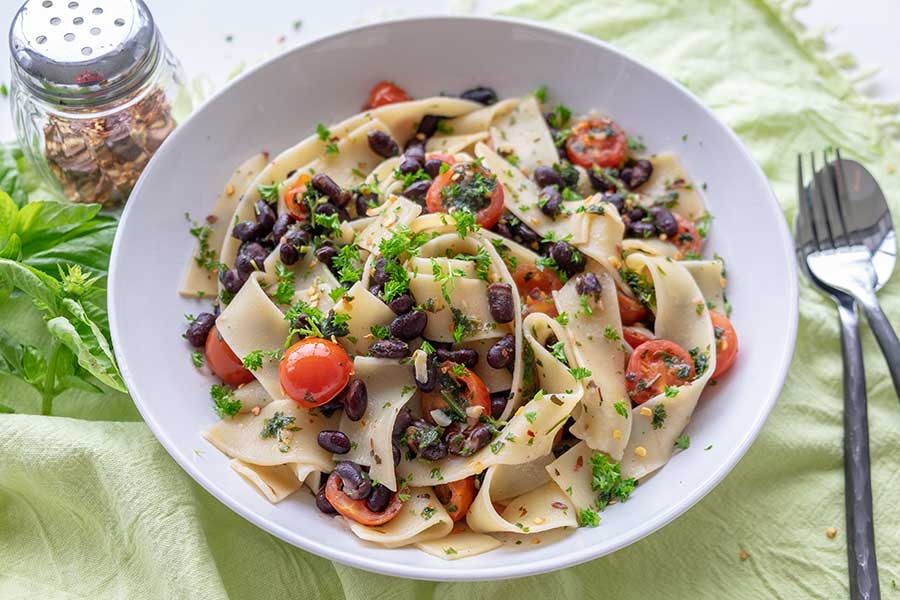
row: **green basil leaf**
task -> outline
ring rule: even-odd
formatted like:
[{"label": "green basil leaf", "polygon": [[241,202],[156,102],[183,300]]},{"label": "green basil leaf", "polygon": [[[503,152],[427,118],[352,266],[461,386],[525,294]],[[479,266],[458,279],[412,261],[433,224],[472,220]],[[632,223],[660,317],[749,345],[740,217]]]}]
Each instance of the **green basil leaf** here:
[{"label": "green basil leaf", "polygon": [[10,196],[11,200],[18,206],[24,205],[28,199],[25,183],[22,178],[18,163],[19,158],[24,164],[24,157],[20,149],[16,146],[12,144],[2,144],[0,147],[0,189]]},{"label": "green basil leaf", "polygon": [[79,204],[50,201],[30,202],[19,210],[17,230],[25,247],[34,246],[40,248],[55,244],[59,237],[83,224],[88,222],[97,215],[101,208],[100,204]]},{"label": "green basil leaf", "polygon": [[41,310],[51,316],[55,316],[59,310],[57,298],[61,290],[60,282],[48,275],[29,266],[6,259],[0,258],[0,282],[5,282],[27,294],[37,306]]},{"label": "green basil leaf", "polygon": [[21,255],[21,238],[14,232],[6,241],[5,245],[0,248],[0,258],[6,258],[12,260],[18,260]]},{"label": "green basil leaf", "polygon": [[0,328],[0,357],[6,364],[7,370],[18,375],[22,375],[22,352],[21,345],[4,330]]},{"label": "green basil leaf", "polygon": [[2,404],[0,404],[0,414],[11,414],[15,413],[15,412],[12,408]]},{"label": "green basil leaf", "polygon": [[23,246],[23,262],[53,276],[58,276],[59,267],[73,264],[81,266],[96,275],[106,275],[110,254],[117,224],[116,220],[109,218],[95,219],[78,227],[59,237],[56,242],[48,245],[31,243]]},{"label": "green basil leaf", "polygon": [[118,369],[111,349],[101,330],[88,316],[79,302],[69,298],[63,298],[62,305],[71,318],[60,316],[49,320],[47,324],[49,331],[74,353],[80,366],[103,383],[119,391],[127,392]]},{"label": "green basil leaf", "polygon": [[19,210],[8,194],[0,190],[0,246],[5,246],[9,237],[15,233],[17,224],[17,215]]},{"label": "green basil leaf", "polygon": [[33,346],[26,345],[22,347],[23,351],[22,356],[22,377],[29,383],[37,386],[42,385],[47,369],[47,363],[41,352]]}]

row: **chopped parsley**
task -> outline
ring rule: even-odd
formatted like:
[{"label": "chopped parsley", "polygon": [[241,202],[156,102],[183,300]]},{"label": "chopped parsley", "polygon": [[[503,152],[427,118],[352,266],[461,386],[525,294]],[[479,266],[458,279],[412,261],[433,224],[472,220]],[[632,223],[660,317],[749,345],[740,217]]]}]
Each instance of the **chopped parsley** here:
[{"label": "chopped parsley", "polygon": [[567,325],[569,322],[569,317],[568,313],[564,311],[564,312],[560,313],[556,318],[555,316],[555,320],[562,325]]},{"label": "chopped parsley", "polygon": [[260,437],[264,439],[276,438],[279,443],[278,450],[286,454],[290,449],[289,443],[286,440],[285,431],[296,431],[300,429],[295,424],[295,417],[276,411],[272,417],[264,421],[263,428],[260,433]]},{"label": "chopped parsley", "polygon": [[697,221],[696,225],[697,231],[701,238],[705,239],[708,235],[711,224],[713,217],[708,211]]},{"label": "chopped parsley", "polygon": [[421,513],[421,517],[425,520],[429,520],[436,514],[436,509],[430,506],[425,507]]},{"label": "chopped parsley", "polygon": [[636,271],[626,268],[622,268],[618,271],[623,280],[632,290],[641,304],[648,308],[653,308],[656,304],[656,294],[654,286],[644,277]]},{"label": "chopped parsley", "polygon": [[435,480],[442,481],[444,478],[440,469],[436,467],[432,469],[431,468],[430,475],[431,479]]},{"label": "chopped parsley", "polygon": [[195,351],[191,353],[191,362],[195,368],[199,368],[203,366],[204,362],[204,354],[200,351]]},{"label": "chopped parsley", "polygon": [[402,188],[405,189],[414,183],[420,181],[428,180],[432,178],[421,167],[417,170],[410,173],[403,173],[398,169],[394,170],[393,174],[393,178],[402,182]]},{"label": "chopped parsley", "polygon": [[666,385],[664,391],[665,397],[669,398],[673,398],[677,396],[679,392],[679,388],[674,386],[670,386]]},{"label": "chopped parsley", "polygon": [[634,152],[640,152],[645,150],[646,148],[645,144],[638,138],[627,136],[627,145],[628,149]]},{"label": "chopped parsley", "polygon": [[537,412],[533,411],[530,411],[525,413],[525,417],[528,422],[530,423],[534,423],[537,416]]},{"label": "chopped parsley", "polygon": [[554,112],[549,115],[547,119],[550,126],[558,130],[566,127],[572,115],[571,109],[562,104],[558,104],[555,109]]},{"label": "chopped parsley", "polygon": [[340,151],[338,146],[336,142],[329,142],[326,146],[325,150],[325,154],[328,155],[338,154]]},{"label": "chopped parsley", "polygon": [[590,508],[584,508],[577,512],[577,519],[579,527],[595,527],[599,526],[600,518],[597,512]]},{"label": "chopped parsley", "polygon": [[622,400],[614,404],[614,408],[619,415],[627,419],[628,417],[628,409],[626,405],[626,401]]},{"label": "chopped parsley", "polygon": [[462,260],[469,261],[474,263],[477,277],[485,281],[489,281],[489,275],[491,264],[491,259],[484,247],[480,247],[475,255],[458,254],[454,258],[458,260]]},{"label": "chopped parsley", "polygon": [[233,417],[238,414],[241,408],[241,404],[240,400],[235,399],[231,390],[225,386],[216,384],[210,387],[210,395],[214,404],[214,410],[220,418]]},{"label": "chopped parsley", "polygon": [[420,349],[427,354],[431,354],[435,352],[434,348],[427,340],[423,340]]},{"label": "chopped parsley", "polygon": [[378,340],[382,340],[386,339],[390,337],[390,333],[387,327],[379,324],[374,324],[376,325],[371,326],[370,331],[373,337]]},{"label": "chopped parsley", "polygon": [[189,231],[191,235],[198,239],[198,251],[194,259],[198,266],[210,272],[217,270],[220,265],[218,258],[217,251],[211,248],[209,244],[209,237],[211,233],[211,229],[208,224],[200,225],[190,219],[190,215],[185,215],[191,224]]},{"label": "chopped parsley", "polygon": [[250,352],[242,358],[242,363],[244,367],[252,371],[259,370],[262,366],[264,357],[273,360],[279,360],[281,356],[281,351],[277,350],[271,351],[265,351],[258,349]]},{"label": "chopped parsley", "polygon": [[568,361],[567,357],[565,353],[565,342],[561,341],[558,341],[551,345],[549,349],[552,355],[558,360],[564,364],[568,365]]},{"label": "chopped parsley", "polygon": [[479,168],[468,170],[463,167],[455,167],[456,174],[462,175],[457,180],[444,187],[440,191],[440,196],[444,207],[472,213],[473,215],[490,203],[490,198],[498,185],[496,176],[489,174]]},{"label": "chopped parsley", "polygon": [[[443,548],[443,552],[447,555],[455,555],[458,553],[456,549],[451,546],[447,546],[449,547]],[[457,511],[452,511],[455,512]]]},{"label": "chopped parsley", "polygon": [[277,283],[275,291],[270,296],[280,304],[290,304],[295,292],[295,273],[280,262],[275,266]]},{"label": "chopped parsley", "polygon": [[461,238],[465,239],[466,235],[469,233],[478,231],[481,227],[477,223],[475,214],[467,210],[455,210],[450,213],[455,223],[457,232]]},{"label": "chopped parsley", "polygon": [[657,403],[652,409],[651,425],[654,430],[657,430],[663,427],[665,420],[668,416],[665,407],[662,403]]},{"label": "chopped parsley", "polygon": [[338,254],[332,259],[332,268],[341,283],[352,285],[361,279],[362,273],[361,258],[359,248],[354,242],[343,246],[339,249]]},{"label": "chopped parsley", "polygon": [[606,326],[603,334],[606,339],[612,341],[617,341],[621,339],[621,337],[615,329],[610,326]]},{"label": "chopped parsley", "polygon": [[709,367],[709,352],[701,352],[697,346],[689,350],[689,354],[693,360],[696,374],[699,378]]},{"label": "chopped parsley", "polygon": [[581,295],[579,299],[580,306],[581,308],[576,312],[576,316],[589,316],[593,315],[593,309],[589,303],[589,299],[588,295]]},{"label": "chopped parsley", "polygon": [[330,138],[331,134],[330,130],[322,123],[318,123],[316,126],[316,133],[320,141],[326,141]]},{"label": "chopped parsley", "polygon": [[271,204],[278,200],[278,184],[270,184],[268,185],[257,185],[257,191],[262,199]]},{"label": "chopped parsley", "polygon": [[533,94],[539,103],[543,104],[546,103],[548,91],[548,87],[546,85],[542,85],[533,92]]},{"label": "chopped parsley", "polygon": [[677,448],[684,450],[690,448],[690,437],[687,435],[682,435],[675,439],[674,446]]},{"label": "chopped parsley", "polygon": [[570,368],[569,372],[576,380],[580,380],[584,378],[588,377],[592,375],[591,371],[586,368],[582,367],[576,367],[574,368]]},{"label": "chopped parsley", "polygon": [[621,479],[620,464],[610,462],[606,455],[600,453],[596,453],[591,456],[591,490],[598,492],[597,505],[598,510],[603,511],[611,501],[626,501],[637,484],[635,478]]}]

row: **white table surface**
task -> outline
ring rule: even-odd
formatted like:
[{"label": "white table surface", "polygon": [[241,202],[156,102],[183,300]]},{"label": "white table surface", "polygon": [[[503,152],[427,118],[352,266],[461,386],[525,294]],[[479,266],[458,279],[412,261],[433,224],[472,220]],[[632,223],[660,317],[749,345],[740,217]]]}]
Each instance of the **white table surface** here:
[{"label": "white table surface", "polygon": [[[202,75],[218,86],[241,62],[252,63],[262,57],[341,29],[388,18],[450,12],[484,14],[515,4],[518,0],[305,0],[222,1],[218,0],[146,0],[169,46],[181,61],[189,80]],[[880,72],[861,88],[878,99],[900,99],[900,36],[896,33],[900,22],[900,2],[896,0],[812,0],[810,5],[798,11],[798,18],[811,29],[834,28],[827,36],[830,52],[851,52],[863,66],[880,66]],[[0,141],[14,137],[7,98],[0,98]],[[6,34],[19,0],[4,0],[0,9],[0,31]],[[0,45],[0,82],[9,82],[9,51],[6,42]]]}]

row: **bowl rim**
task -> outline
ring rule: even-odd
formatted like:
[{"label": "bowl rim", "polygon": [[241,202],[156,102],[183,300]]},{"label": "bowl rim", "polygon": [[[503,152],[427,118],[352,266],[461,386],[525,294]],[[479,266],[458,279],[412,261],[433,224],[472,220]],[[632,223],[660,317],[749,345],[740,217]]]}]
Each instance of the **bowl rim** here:
[{"label": "bowl rim", "polygon": [[[352,36],[368,30],[394,27],[399,24],[445,22],[492,22],[530,29],[598,46],[628,63],[631,68],[642,69],[676,87],[701,109],[704,115],[730,138],[751,167],[754,176],[764,182],[767,193],[761,203],[775,218],[777,231],[774,237],[785,250],[789,304],[787,308],[789,326],[784,343],[780,349],[779,368],[769,380],[764,403],[753,422],[748,424],[741,439],[702,483],[681,499],[628,532],[615,547],[601,548],[588,546],[548,559],[521,562],[501,569],[424,567],[393,562],[340,551],[281,526],[245,507],[225,489],[197,469],[187,455],[183,455],[146,407],[139,390],[132,384],[127,357],[119,351],[119,316],[116,310],[119,252],[122,245],[124,226],[135,203],[126,204],[114,240],[109,266],[108,299],[110,329],[115,355],[124,380],[144,421],[167,452],[189,476],[228,508],[263,530],[294,546],[345,565],[384,575],[431,581],[477,581],[518,578],[575,566],[621,550],[667,525],[691,508],[718,485],[743,457],[758,435],[780,395],[794,354],[799,317],[799,286],[792,240],[785,217],[770,182],[738,136],[694,94],[680,83],[606,42],[582,33],[516,17],[498,16],[434,14],[389,19],[345,29],[318,37],[277,54],[248,69],[216,92],[176,128],[163,144],[163,149],[187,130],[184,126],[198,115],[206,106],[218,101],[240,82],[279,61],[290,61],[293,56],[324,42]],[[141,192],[147,178],[142,175],[131,193],[136,195]],[[150,171],[162,152],[157,151],[145,168],[145,173]]]}]

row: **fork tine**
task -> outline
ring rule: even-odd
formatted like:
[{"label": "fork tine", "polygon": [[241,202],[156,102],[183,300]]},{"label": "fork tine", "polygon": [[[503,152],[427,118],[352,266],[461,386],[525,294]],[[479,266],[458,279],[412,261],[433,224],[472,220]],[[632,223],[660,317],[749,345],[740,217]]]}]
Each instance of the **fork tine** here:
[{"label": "fork tine", "polygon": [[833,161],[829,163],[828,156],[828,150],[823,150],[823,158],[826,164],[823,168],[826,179],[828,183],[826,192],[823,196],[825,203],[825,208],[826,214],[832,212],[832,208],[836,214],[836,218],[829,219],[835,234],[835,240],[842,236],[844,240],[844,245],[849,246],[849,232],[842,207],[841,191],[838,184],[837,173],[840,169],[840,165],[836,165]]},{"label": "fork tine", "polygon": [[810,152],[813,174],[813,178],[811,183],[812,209],[817,226],[818,234],[817,239],[820,249],[824,246],[828,245],[832,248],[836,247],[832,230],[831,222],[829,218],[827,202],[824,195],[829,188],[822,179],[825,173],[816,169],[815,153]]},{"label": "fork tine", "polygon": [[848,218],[851,208],[849,205],[849,194],[844,173],[843,163],[839,148],[835,148],[836,160],[832,163],[832,167],[836,175],[836,193],[838,213],[845,233],[845,241],[847,245],[851,245],[850,234],[850,229],[847,224],[849,220]]},{"label": "fork tine", "polygon": [[804,245],[811,242],[815,245],[817,249],[821,249],[810,194],[813,183],[811,180],[808,188],[804,182],[803,155],[798,152],[797,159],[798,202],[799,214],[798,227],[801,231],[797,238],[804,240]]}]

